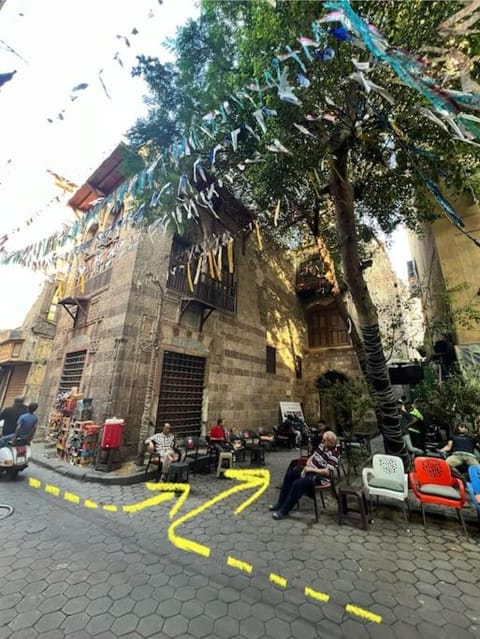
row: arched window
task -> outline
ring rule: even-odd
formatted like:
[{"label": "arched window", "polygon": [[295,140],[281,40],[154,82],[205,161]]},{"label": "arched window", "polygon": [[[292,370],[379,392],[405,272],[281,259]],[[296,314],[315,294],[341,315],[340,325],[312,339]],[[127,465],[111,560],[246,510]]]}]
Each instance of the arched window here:
[{"label": "arched window", "polygon": [[348,335],[345,325],[334,303],[325,306],[321,305],[317,305],[307,310],[308,343],[310,348],[318,348],[336,346],[349,345],[350,341]]}]

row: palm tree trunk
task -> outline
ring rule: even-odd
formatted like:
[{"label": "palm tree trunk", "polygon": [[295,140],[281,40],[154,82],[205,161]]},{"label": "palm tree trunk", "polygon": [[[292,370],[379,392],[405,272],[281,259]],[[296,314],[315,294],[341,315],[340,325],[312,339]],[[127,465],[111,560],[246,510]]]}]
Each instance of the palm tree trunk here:
[{"label": "palm tree trunk", "polygon": [[384,437],[387,452],[398,455],[402,458],[406,469],[410,463],[402,437],[399,416],[396,409],[396,400],[391,386],[383,348],[377,312],[371,297],[361,269],[354,211],[354,198],[353,187],[348,178],[348,139],[336,146],[331,162],[331,192],[333,197],[345,279],[350,291],[357,313],[360,332],[362,338],[365,356],[365,365],[364,372],[375,404],[379,427]]}]

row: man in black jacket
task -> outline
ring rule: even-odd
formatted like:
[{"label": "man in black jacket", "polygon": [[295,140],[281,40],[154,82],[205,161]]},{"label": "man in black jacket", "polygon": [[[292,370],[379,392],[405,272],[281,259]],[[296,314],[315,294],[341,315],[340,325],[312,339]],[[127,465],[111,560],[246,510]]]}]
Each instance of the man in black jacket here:
[{"label": "man in black jacket", "polygon": [[14,404],[11,406],[3,409],[0,413],[0,421],[4,420],[2,436],[12,435],[16,430],[18,419],[21,415],[28,412],[28,407],[24,404],[24,400],[21,396],[14,399]]}]

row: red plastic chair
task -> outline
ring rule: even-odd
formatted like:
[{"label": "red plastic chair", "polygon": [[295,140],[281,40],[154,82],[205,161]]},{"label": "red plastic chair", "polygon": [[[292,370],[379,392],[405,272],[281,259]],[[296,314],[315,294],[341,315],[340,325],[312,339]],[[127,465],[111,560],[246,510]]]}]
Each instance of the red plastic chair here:
[{"label": "red plastic chair", "polygon": [[463,527],[466,536],[468,537],[467,531],[461,510],[465,502],[465,489],[462,481],[452,476],[450,469],[446,461],[438,458],[418,457],[414,460],[414,471],[409,474],[411,488],[419,501],[420,501],[425,531],[426,529],[426,519],[424,507],[425,502],[455,508],[459,519]]}]

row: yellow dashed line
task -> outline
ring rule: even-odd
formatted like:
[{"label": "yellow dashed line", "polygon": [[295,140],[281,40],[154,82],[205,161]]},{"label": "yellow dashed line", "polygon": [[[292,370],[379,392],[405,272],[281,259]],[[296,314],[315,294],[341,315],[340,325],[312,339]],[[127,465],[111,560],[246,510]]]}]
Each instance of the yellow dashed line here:
[{"label": "yellow dashed line", "polygon": [[252,565],[246,562],[242,561],[230,556],[228,556],[227,561],[227,565],[236,568],[249,574],[251,573],[253,569]]},{"label": "yellow dashed line", "polygon": [[80,497],[77,495],[70,492],[65,491],[64,494],[64,499],[72,503],[76,503],[76,504],[80,503]]},{"label": "yellow dashed line", "polygon": [[50,484],[46,484],[45,487],[45,492],[46,492],[55,496],[59,496],[60,492],[60,489],[56,486],[54,486]]},{"label": "yellow dashed line", "polygon": [[288,583],[286,578],[280,576],[274,573],[270,573],[269,578],[270,581],[281,587],[286,588]]},{"label": "yellow dashed line", "polygon": [[[251,481],[250,485],[238,486],[224,492],[220,495],[183,516],[169,527],[169,537],[173,544],[185,550],[193,551],[206,557],[210,556],[210,548],[189,540],[185,540],[176,536],[172,530],[184,521],[193,517],[218,501],[245,488],[257,487],[261,482],[255,482]],[[110,504],[102,506],[103,511],[114,512],[122,511],[128,513],[132,513],[157,504],[172,498],[175,492],[166,492],[138,503],[120,507]],[[344,609],[348,613],[374,623],[382,623],[382,616],[348,603]],[[253,565],[228,555],[227,565],[247,573],[251,574],[253,570]],[[305,586],[304,591],[305,596],[312,598],[318,601],[326,602],[330,601],[330,595]],[[270,573],[269,581],[283,588],[287,588],[288,582],[286,578],[274,573]],[[172,518],[188,496],[189,486],[180,485],[183,494],[176,505],[176,511],[169,514]],[[67,501],[77,504],[82,502],[79,496],[66,490],[62,497]],[[45,484],[44,488],[45,492],[58,497],[61,492],[58,487],[50,484]],[[99,504],[88,499],[84,499],[82,505],[93,510],[99,508]],[[30,477],[28,481],[31,488],[39,488],[43,485],[40,480]],[[251,498],[235,510],[236,515],[253,500]],[[254,497],[258,498],[258,493],[265,491],[265,486],[261,485]],[[173,490],[176,486],[169,485],[167,489]]]},{"label": "yellow dashed line", "polygon": [[304,590],[304,594],[319,601],[328,602],[330,598],[331,597],[327,594],[319,591],[316,591],[311,588],[306,586]]},{"label": "yellow dashed line", "polygon": [[379,615],[371,612],[362,608],[355,606],[351,604],[347,604],[345,607],[346,612],[350,613],[354,615],[375,623],[381,623],[383,618]]}]

